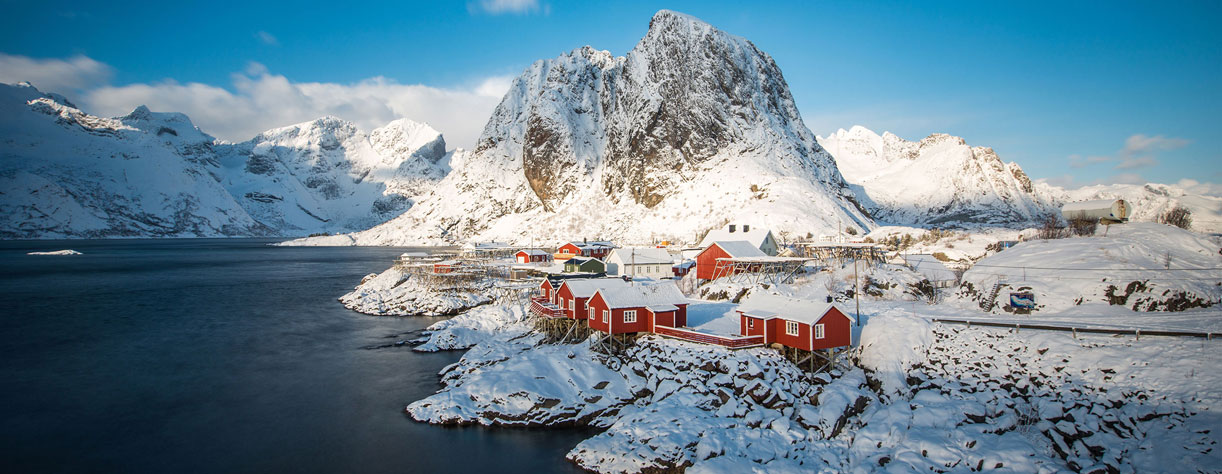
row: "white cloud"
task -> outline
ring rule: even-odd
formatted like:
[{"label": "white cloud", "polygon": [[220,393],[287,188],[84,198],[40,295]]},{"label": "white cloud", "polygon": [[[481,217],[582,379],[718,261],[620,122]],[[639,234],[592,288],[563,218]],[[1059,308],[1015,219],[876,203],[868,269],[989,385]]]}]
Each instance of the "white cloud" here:
[{"label": "white cloud", "polygon": [[225,140],[236,141],[246,140],[265,130],[312,120],[325,115],[332,115],[355,123],[367,132],[400,117],[428,123],[444,135],[450,147],[472,148],[486,121],[510,85],[512,78],[498,76],[485,79],[467,88],[439,88],[421,85],[407,85],[379,76],[348,84],[309,82],[294,82],[281,75],[272,74],[262,64],[252,63],[243,72],[232,74],[232,90],[207,84],[168,82],[99,87],[86,93],[80,102],[92,113],[115,116],[125,114],[142,103],[157,111],[185,112],[204,131]]},{"label": "white cloud", "polygon": [[517,14],[527,14],[542,11],[546,14],[551,8],[547,6],[541,6],[537,0],[478,0],[477,2],[469,3],[468,7],[472,12],[479,11],[489,14],[496,15],[508,13]]},{"label": "white cloud", "polygon": [[1150,154],[1162,150],[1171,150],[1181,148],[1191,142],[1185,139],[1172,137],[1169,138],[1162,135],[1150,136],[1142,134],[1135,134],[1126,139],[1124,148],[1121,152],[1121,157],[1133,157]]},{"label": "white cloud", "polygon": [[1070,168],[1082,168],[1090,165],[1107,162],[1112,160],[1112,157],[1102,156],[1093,156],[1083,157],[1077,154],[1073,154],[1068,157]]},{"label": "white cloud", "polygon": [[255,36],[262,42],[267,45],[274,46],[279,46],[279,41],[275,36],[270,33],[261,30],[257,32]]},{"label": "white cloud", "polygon": [[23,56],[0,53],[0,82],[11,84],[26,81],[31,83],[41,91],[68,94],[84,89],[95,87],[106,83],[114,72],[110,66],[82,55],[78,55],[67,59],[37,59]]},{"label": "white cloud", "polygon": [[1139,156],[1141,157],[1136,157],[1125,159],[1116,165],[1116,169],[1131,169],[1156,166],[1159,162],[1155,158],[1148,156]]}]

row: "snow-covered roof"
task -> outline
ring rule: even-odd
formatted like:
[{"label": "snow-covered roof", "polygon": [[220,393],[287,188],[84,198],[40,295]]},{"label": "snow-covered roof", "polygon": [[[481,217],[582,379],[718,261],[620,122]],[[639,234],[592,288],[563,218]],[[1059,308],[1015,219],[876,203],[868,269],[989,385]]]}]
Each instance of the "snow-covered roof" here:
[{"label": "snow-covered roof", "polygon": [[630,285],[622,279],[617,277],[615,278],[573,279],[567,279],[560,283],[557,287],[567,285],[570,291],[574,297],[585,298],[590,298],[597,291],[601,288],[606,288],[625,287]]},{"label": "snow-covered roof", "polygon": [[756,257],[763,257],[767,256],[759,247],[748,241],[736,240],[738,241],[719,241],[713,242],[709,245],[715,244],[724,251],[731,257],[735,258]]},{"label": "snow-covered roof", "polygon": [[459,265],[460,263],[459,261],[455,260],[445,260],[438,262],[434,263],[434,265],[447,266]]},{"label": "snow-covered roof", "polygon": [[592,257],[585,257],[575,256],[565,261],[566,264],[573,264],[579,266],[591,261],[597,261],[602,264],[602,261],[596,258]]},{"label": "snow-covered roof", "polygon": [[907,256],[907,261],[916,271],[932,281],[941,281],[954,280],[955,276],[954,272],[948,268],[940,261],[932,255],[926,254],[916,254]]},{"label": "snow-covered roof", "polygon": [[528,255],[540,255],[542,256],[551,255],[547,252],[542,250],[534,249],[523,249],[516,253],[525,253]]},{"label": "snow-covered roof", "polygon": [[744,231],[739,227],[732,233],[728,228],[722,229],[716,229],[709,231],[701,242],[699,247],[707,247],[718,241],[747,241],[754,245],[757,249],[762,247],[767,238],[771,234],[770,230],[763,228],[752,228],[748,231]]},{"label": "snow-covered roof", "polygon": [[674,263],[674,259],[666,249],[654,248],[620,248],[612,251],[607,260],[618,258],[622,262],[626,264],[647,265],[652,265],[663,264],[670,265]]},{"label": "snow-covered roof", "polygon": [[[736,309],[744,315],[762,319],[768,319],[777,318],[809,324],[815,324],[836,305],[832,303],[766,294],[756,294],[751,296]],[[852,321],[853,317],[844,311],[839,311]]]},{"label": "snow-covered roof", "polygon": [[615,248],[615,246],[612,242],[608,241],[589,241],[587,242],[571,242],[569,243],[581,249],[611,248]]},{"label": "snow-covered roof", "polygon": [[669,281],[647,285],[638,283],[624,286],[600,288],[597,293],[602,295],[609,308],[658,307],[669,305],[686,304],[687,300],[674,283]]}]

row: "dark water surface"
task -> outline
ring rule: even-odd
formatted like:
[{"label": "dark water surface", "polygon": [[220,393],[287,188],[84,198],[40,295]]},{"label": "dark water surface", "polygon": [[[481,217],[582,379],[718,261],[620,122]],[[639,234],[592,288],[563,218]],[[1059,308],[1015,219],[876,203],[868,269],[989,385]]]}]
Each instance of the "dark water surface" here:
[{"label": "dark water surface", "polygon": [[[384,270],[403,248],[284,248],[267,246],[268,240],[187,239],[183,240],[24,241],[0,243],[0,471],[15,472],[547,472],[576,470],[562,456],[589,433],[576,431],[445,428],[416,423],[402,414],[402,407],[438,390],[437,371],[461,357],[460,353],[421,354],[402,347],[367,349],[403,339],[438,319],[374,317],[348,311],[335,300],[368,273]],[[73,249],[86,253],[79,256],[27,256],[27,251]]]}]

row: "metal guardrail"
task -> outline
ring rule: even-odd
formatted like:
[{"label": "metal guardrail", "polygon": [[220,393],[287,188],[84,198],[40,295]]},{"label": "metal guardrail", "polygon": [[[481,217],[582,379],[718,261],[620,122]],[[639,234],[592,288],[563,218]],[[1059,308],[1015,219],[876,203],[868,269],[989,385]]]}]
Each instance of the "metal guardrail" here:
[{"label": "metal guardrail", "polygon": [[1149,336],[1200,337],[1211,341],[1214,333],[1199,331],[1142,329],[1138,328],[1109,328],[1065,326],[1046,324],[1030,324],[959,319],[932,318],[932,322],[959,324],[970,326],[974,325],[978,326],[1023,329],[1048,330],[1067,332],[1072,332],[1075,336],[1079,333],[1092,334],[1127,335],[1133,335],[1139,339],[1143,335]]}]

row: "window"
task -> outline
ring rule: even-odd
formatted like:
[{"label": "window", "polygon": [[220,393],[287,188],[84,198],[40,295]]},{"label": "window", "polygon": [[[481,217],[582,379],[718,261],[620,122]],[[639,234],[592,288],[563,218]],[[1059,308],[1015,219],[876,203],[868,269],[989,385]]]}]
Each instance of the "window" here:
[{"label": "window", "polygon": [[633,323],[637,322],[636,310],[625,310],[624,313],[624,323]]},{"label": "window", "polygon": [[754,319],[748,318],[748,329],[753,329],[754,327]]},{"label": "window", "polygon": [[602,322],[606,323],[609,322],[609,311],[607,310],[603,310],[602,318]]},{"label": "window", "polygon": [[593,320],[594,318],[595,320],[595,311],[593,307],[589,307],[588,310],[588,318]]},{"label": "window", "polygon": [[575,308],[575,299],[573,300],[569,300],[568,303],[568,309],[570,310],[574,310]]},{"label": "window", "polygon": [[799,323],[792,321],[786,321],[786,329],[785,331],[787,335],[794,336],[799,336]]},{"label": "window", "polygon": [[816,324],[814,327],[814,339],[824,339],[824,324]]}]

